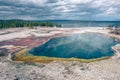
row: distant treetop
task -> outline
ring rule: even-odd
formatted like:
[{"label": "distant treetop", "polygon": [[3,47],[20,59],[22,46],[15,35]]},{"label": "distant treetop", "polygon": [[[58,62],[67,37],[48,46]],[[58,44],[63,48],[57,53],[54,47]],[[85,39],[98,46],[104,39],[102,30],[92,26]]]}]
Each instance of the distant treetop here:
[{"label": "distant treetop", "polygon": [[50,22],[37,21],[33,21],[19,20],[0,20],[0,29],[5,28],[10,28],[23,27],[27,27],[31,28],[40,26],[41,27],[61,27],[61,24],[57,24]]}]

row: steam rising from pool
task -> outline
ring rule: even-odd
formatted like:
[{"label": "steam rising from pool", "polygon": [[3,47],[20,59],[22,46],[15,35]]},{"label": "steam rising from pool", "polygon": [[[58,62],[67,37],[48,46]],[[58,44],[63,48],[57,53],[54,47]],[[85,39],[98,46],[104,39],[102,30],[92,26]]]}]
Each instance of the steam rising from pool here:
[{"label": "steam rising from pool", "polygon": [[45,56],[50,57],[67,58],[80,58],[87,59],[98,58],[108,56],[112,56],[114,54],[111,48],[113,46],[118,43],[114,43],[114,42],[113,38],[108,37],[101,34],[91,33],[85,33],[81,34],[77,34],[69,36],[56,38],[53,38],[44,44],[40,46],[36,47],[35,47],[28,52],[31,54],[37,56]]}]

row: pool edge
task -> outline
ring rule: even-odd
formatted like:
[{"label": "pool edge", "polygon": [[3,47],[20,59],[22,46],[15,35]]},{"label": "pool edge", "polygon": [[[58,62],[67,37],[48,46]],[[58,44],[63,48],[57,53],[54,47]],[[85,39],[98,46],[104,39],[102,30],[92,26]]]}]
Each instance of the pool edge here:
[{"label": "pool edge", "polygon": [[12,59],[12,60],[17,61],[31,62],[37,62],[44,63],[48,63],[54,61],[77,61],[85,63],[88,63],[102,60],[108,59],[112,57],[113,56],[108,56],[99,58],[89,59],[85,59],[71,58],[58,58],[52,57],[38,56],[34,56],[26,54],[27,53],[29,49],[27,48],[24,49],[16,53],[14,53],[14,55]]}]

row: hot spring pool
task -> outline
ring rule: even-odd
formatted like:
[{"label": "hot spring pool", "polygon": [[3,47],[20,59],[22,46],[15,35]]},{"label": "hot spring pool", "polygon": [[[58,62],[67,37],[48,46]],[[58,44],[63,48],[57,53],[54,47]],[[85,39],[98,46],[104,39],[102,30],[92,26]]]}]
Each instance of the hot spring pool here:
[{"label": "hot spring pool", "polygon": [[114,53],[111,48],[113,46],[117,44],[117,42],[114,42],[114,39],[104,35],[96,33],[84,33],[82,34],[76,34],[64,37],[53,38],[49,40],[49,41],[44,44],[40,46],[35,47],[29,50],[29,53],[35,56],[44,56],[48,57],[65,58],[75,58],[90,59],[104,57],[108,56],[112,56]]}]

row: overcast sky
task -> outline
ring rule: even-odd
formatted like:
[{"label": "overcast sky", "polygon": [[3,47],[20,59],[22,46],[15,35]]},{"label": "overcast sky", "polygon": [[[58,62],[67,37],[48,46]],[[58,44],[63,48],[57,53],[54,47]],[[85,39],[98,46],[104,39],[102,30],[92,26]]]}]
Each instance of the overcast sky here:
[{"label": "overcast sky", "polygon": [[0,0],[0,19],[16,19],[33,20],[53,20],[57,19],[68,20],[120,20],[120,0]]}]

